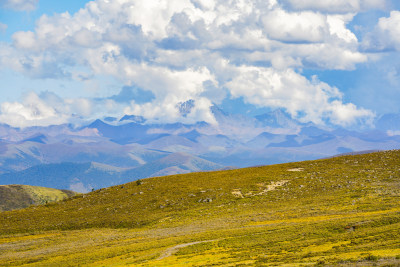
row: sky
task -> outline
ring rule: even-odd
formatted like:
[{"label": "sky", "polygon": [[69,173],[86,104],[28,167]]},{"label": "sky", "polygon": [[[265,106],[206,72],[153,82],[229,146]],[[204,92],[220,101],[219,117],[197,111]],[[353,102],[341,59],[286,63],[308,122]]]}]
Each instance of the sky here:
[{"label": "sky", "polygon": [[282,109],[299,121],[342,127],[373,127],[374,121],[385,113],[400,113],[400,0],[215,0],[105,0],[85,1],[77,0],[63,1],[41,0],[0,0],[0,123],[21,127],[68,123],[78,124],[108,116],[121,117],[125,114],[143,116],[150,122],[179,122],[190,123],[205,121],[212,124],[217,123],[209,107],[216,105],[228,112],[252,116],[276,109]]}]

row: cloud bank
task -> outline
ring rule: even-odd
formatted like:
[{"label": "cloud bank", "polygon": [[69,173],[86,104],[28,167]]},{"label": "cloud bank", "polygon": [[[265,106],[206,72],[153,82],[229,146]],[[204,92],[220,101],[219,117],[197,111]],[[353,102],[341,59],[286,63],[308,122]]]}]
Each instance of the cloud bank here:
[{"label": "cloud bank", "polygon": [[[38,20],[34,31],[17,32],[12,36],[13,42],[0,44],[0,64],[33,78],[78,79],[85,68],[87,77],[98,75],[112,76],[126,86],[133,86],[152,95],[147,102],[136,99],[121,102],[107,99],[110,109],[145,117],[151,121],[167,122],[180,121],[191,123],[197,121],[215,122],[209,107],[220,102],[226,97],[243,98],[245,102],[261,107],[286,109],[293,117],[319,124],[329,122],[337,125],[348,126],[360,121],[370,121],[374,115],[371,111],[344,102],[342,94],[338,89],[320,81],[316,77],[309,79],[302,75],[302,70],[309,68],[325,70],[353,70],[357,64],[368,62],[368,55],[359,51],[359,42],[356,36],[347,26],[357,12],[371,8],[385,8],[385,1],[373,0],[332,1],[252,0],[229,1],[189,0],[123,0],[119,1],[98,0],[90,2],[75,14],[64,13],[51,16],[44,15]],[[52,118],[59,117],[60,123],[74,117],[97,114],[95,99],[78,99],[60,100],[61,109],[37,95],[29,95],[22,103],[2,103],[0,121],[12,124],[15,120],[8,119],[20,115],[24,119],[18,119],[20,126],[42,123],[54,123]],[[382,31],[393,43],[398,44],[396,26],[398,13],[393,13],[390,18],[381,20],[376,31]],[[179,106],[190,101],[194,105],[183,117]],[[26,7],[38,1],[24,1]],[[11,5],[22,1],[6,1]]]}]

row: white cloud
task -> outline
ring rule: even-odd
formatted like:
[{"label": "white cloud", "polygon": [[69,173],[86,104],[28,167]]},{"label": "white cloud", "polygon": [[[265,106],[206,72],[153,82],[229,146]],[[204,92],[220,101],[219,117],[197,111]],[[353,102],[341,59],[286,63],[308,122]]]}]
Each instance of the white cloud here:
[{"label": "white cloud", "polygon": [[329,26],[329,31],[332,36],[336,36],[340,39],[348,43],[357,43],[357,38],[354,33],[353,33],[348,29],[346,28],[346,24],[352,21],[354,16],[354,14],[348,14],[344,15],[329,15],[326,17],[327,23]]},{"label": "white cloud", "polygon": [[35,35],[33,32],[29,31],[25,32],[16,32],[13,36],[14,41],[14,45],[19,49],[30,49],[34,47],[35,45]]},{"label": "white cloud", "polygon": [[[75,79],[82,68],[91,70],[88,76],[110,75],[126,85],[134,85],[153,93],[155,97],[151,102],[140,104],[134,102],[124,111],[156,120],[214,121],[208,108],[214,103],[219,103],[226,94],[226,84],[233,93],[246,96],[250,103],[257,104],[257,98],[268,92],[272,97],[283,101],[265,101],[263,106],[291,108],[292,115],[302,112],[306,113],[302,118],[316,122],[326,118],[341,125],[334,112],[324,108],[322,116],[317,108],[303,108],[300,95],[309,96],[311,92],[321,94],[321,99],[329,95],[323,88],[330,86],[314,85],[294,69],[309,68],[351,70],[359,63],[365,62],[368,58],[358,51],[358,40],[347,26],[355,14],[345,12],[355,12],[364,8],[377,8],[383,6],[383,1],[303,1],[301,7],[298,1],[287,0],[284,5],[275,0],[210,1],[206,0],[132,0],[116,1],[98,0],[89,2],[75,14],[64,13],[51,16],[43,16],[37,21],[35,30],[31,32],[18,32],[13,35],[13,43],[8,45],[0,44],[0,64],[34,78],[60,78]],[[97,113],[96,104],[84,102],[74,105],[64,100],[63,105],[83,115]],[[297,87],[293,81],[290,85],[289,77],[301,83],[296,92],[297,98],[286,96],[291,90],[269,90],[273,79],[283,80],[285,84],[282,88]],[[345,109],[349,118],[361,117],[360,109],[343,103],[335,106],[331,100],[322,100],[317,103]],[[180,116],[176,104],[194,99],[195,106],[186,117]],[[272,68],[259,68],[260,64]],[[107,106],[112,107],[115,103],[109,102]],[[62,114],[72,114],[71,110]],[[290,3],[291,9],[285,9]],[[331,9],[327,14],[325,9]]]},{"label": "white cloud", "polygon": [[345,104],[338,100],[333,100],[330,104],[326,109],[328,113],[328,117],[333,124],[345,126],[353,125],[359,122],[363,125],[367,125],[371,126],[373,124],[373,120],[375,116],[374,112],[361,108],[357,108],[354,104],[350,103]]},{"label": "white cloud", "polygon": [[355,69],[356,64],[365,62],[369,59],[366,55],[352,49],[346,49],[340,48],[334,45],[324,43],[322,44],[305,45],[301,45],[291,48],[294,50],[293,54],[303,57],[304,65],[315,66],[321,69],[332,69],[347,70],[351,70]]},{"label": "white cloud", "polygon": [[360,109],[350,103],[346,104],[342,102],[342,95],[337,88],[329,86],[328,84],[318,81],[315,76],[311,81],[302,76],[290,69],[282,71],[278,71],[272,68],[264,68],[248,66],[242,66],[229,70],[235,73],[235,77],[225,85],[230,91],[233,97],[243,97],[249,103],[262,107],[284,108],[294,117],[304,122],[311,121],[317,124],[324,124],[325,119],[336,125],[348,126],[360,120],[371,122],[374,116],[372,112],[364,109]]},{"label": "white cloud", "polygon": [[387,0],[325,0],[321,1],[309,0],[281,0],[281,2],[296,10],[309,10],[326,12],[331,13],[341,13],[356,12],[372,8],[381,9],[385,8]]},{"label": "white cloud", "polygon": [[262,18],[264,25],[264,30],[269,37],[273,39],[285,42],[316,43],[330,43],[334,40],[343,42],[343,44],[348,43],[357,43],[357,38],[350,30],[346,28],[346,24],[353,20],[354,14],[338,15],[328,15],[309,11],[297,12],[288,12],[282,9],[275,9]]},{"label": "white cloud", "polygon": [[31,11],[35,10],[39,1],[40,0],[0,0],[0,4],[3,8],[14,9],[12,10],[23,11]]},{"label": "white cloud", "polygon": [[[152,120],[158,120],[164,122],[183,121],[188,123],[192,123],[198,121],[204,121],[214,123],[215,121],[209,109],[213,104],[210,100],[201,96],[207,90],[203,83],[210,82],[216,86],[215,80],[207,68],[195,69],[189,69],[182,71],[172,71],[167,68],[154,67],[142,65],[140,66],[131,66],[126,69],[127,74],[137,86],[146,90],[151,90],[155,96],[155,100],[149,103],[139,104],[132,102],[131,106],[124,111],[128,114],[140,115]],[[187,116],[182,118],[176,105],[193,99],[195,103],[193,109]],[[144,77],[141,79],[138,77]]]},{"label": "white cloud", "polygon": [[363,41],[363,45],[365,49],[378,51],[395,50],[400,51],[400,11],[392,11],[389,17],[380,18],[378,23],[373,31],[367,35]]},{"label": "white cloud", "polygon": [[271,12],[266,16],[262,20],[264,24],[264,29],[270,38],[278,40],[292,42],[322,42],[327,34],[328,26],[324,15],[312,12],[290,13],[280,9],[278,9]]},{"label": "white cloud", "polygon": [[187,9],[193,9],[193,4],[188,0],[148,0],[144,1],[132,1],[127,5],[128,11],[127,24],[141,25],[144,33],[148,35],[151,34],[155,39],[159,39],[167,37],[166,28],[170,21],[172,17],[175,13],[179,13]]},{"label": "white cloud", "polygon": [[60,114],[52,107],[48,105],[34,93],[30,93],[24,97],[23,103],[15,102],[5,102],[1,104],[0,109],[1,110],[0,117],[0,121],[16,127],[37,126],[43,126],[51,124],[61,124],[67,122],[67,117],[62,114]]},{"label": "white cloud", "polygon": [[78,124],[101,116],[106,112],[109,116],[120,115],[124,107],[109,99],[105,99],[71,98],[62,98],[51,92],[45,91],[38,95],[33,92],[26,94],[23,98],[21,102],[4,102],[0,104],[0,122],[8,124],[15,127],[21,127],[54,125],[58,125],[71,122]]},{"label": "white cloud", "polygon": [[[356,52],[357,38],[345,25],[352,19],[352,15],[326,15],[309,11],[303,12],[286,12],[271,1],[263,4],[253,1],[224,3],[226,2],[215,2],[212,10],[197,7],[189,1],[137,1],[111,2],[98,0],[88,3],[86,7],[72,16],[67,13],[56,15],[52,17],[45,16],[41,17],[34,32],[18,32],[13,35],[14,47],[31,59],[45,53],[49,56],[43,59],[51,62],[51,56],[58,58],[52,61],[60,64],[84,64],[88,62],[95,71],[100,71],[109,66],[112,61],[116,63],[126,60],[161,62],[160,57],[167,51],[179,49],[218,53],[219,58],[226,58],[232,61],[242,61],[257,53],[270,53],[274,58],[274,62],[282,62],[292,58],[295,65],[312,64],[325,58],[327,62],[317,65],[335,69],[359,63],[359,59],[342,55]],[[347,61],[344,65],[329,64],[330,58],[320,56],[328,51],[315,50],[312,43],[319,43],[336,50],[336,55]],[[307,55],[297,54],[297,47],[306,45],[295,42],[310,42]],[[184,59],[180,67],[191,67],[193,62]],[[273,42],[270,38],[292,44]],[[272,62],[271,58],[267,57],[262,60]]]}]

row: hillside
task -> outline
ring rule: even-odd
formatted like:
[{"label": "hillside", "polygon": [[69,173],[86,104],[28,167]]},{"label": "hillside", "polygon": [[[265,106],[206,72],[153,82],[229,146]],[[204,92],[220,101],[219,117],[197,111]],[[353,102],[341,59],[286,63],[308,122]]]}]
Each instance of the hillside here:
[{"label": "hillside", "polygon": [[327,159],[223,171],[194,173],[152,178],[99,190],[59,202],[0,214],[0,265],[12,266],[26,264],[33,266],[128,266],[208,266],[212,264],[220,266],[297,266],[314,265],[367,266],[399,266],[400,259],[400,151],[388,151],[368,154],[343,156]]},{"label": "hillside", "polygon": [[36,186],[20,185],[0,185],[0,211],[7,211],[29,207],[31,205],[39,205],[46,204],[51,202],[58,201],[74,196],[76,193],[72,191],[66,190],[59,190],[51,188],[40,187]]},{"label": "hillside", "polygon": [[222,169],[224,165],[215,164],[206,160],[184,153],[173,153],[165,156],[160,159],[152,161],[137,167],[129,168],[123,168],[95,162],[79,163],[68,162],[48,164],[40,164],[21,171],[9,173],[0,174],[0,184],[26,184],[38,186],[43,186],[55,188],[67,188],[74,191],[85,193],[92,190],[133,181],[138,179],[171,174],[184,173]]}]

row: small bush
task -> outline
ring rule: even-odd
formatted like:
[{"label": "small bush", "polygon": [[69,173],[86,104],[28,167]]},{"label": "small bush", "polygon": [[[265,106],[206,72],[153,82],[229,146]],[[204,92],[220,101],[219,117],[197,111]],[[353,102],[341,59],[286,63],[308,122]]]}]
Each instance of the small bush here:
[{"label": "small bush", "polygon": [[379,257],[371,254],[367,256],[363,259],[370,261],[378,261]]}]

